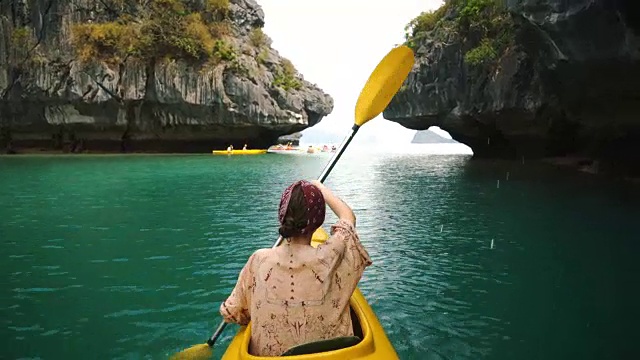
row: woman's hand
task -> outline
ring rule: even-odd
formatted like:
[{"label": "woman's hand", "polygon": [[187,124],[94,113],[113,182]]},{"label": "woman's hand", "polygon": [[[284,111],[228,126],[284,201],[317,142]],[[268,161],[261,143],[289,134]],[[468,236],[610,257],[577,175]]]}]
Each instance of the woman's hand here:
[{"label": "woman's hand", "polygon": [[326,203],[336,215],[339,219],[344,220],[349,222],[355,226],[356,219],[355,215],[350,207],[342,200],[337,196],[327,187],[318,180],[313,180],[309,182],[319,188],[324,198]]},{"label": "woman's hand", "polygon": [[317,187],[322,191],[323,188],[326,187],[325,185],[318,180],[311,180],[310,183]]}]

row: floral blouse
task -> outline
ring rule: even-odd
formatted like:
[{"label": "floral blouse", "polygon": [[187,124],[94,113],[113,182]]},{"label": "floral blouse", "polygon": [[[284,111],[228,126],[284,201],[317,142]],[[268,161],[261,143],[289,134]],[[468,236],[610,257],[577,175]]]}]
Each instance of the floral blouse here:
[{"label": "floral blouse", "polygon": [[372,264],[369,255],[361,243],[353,224],[340,219],[331,229],[331,237],[316,248],[287,241],[275,249],[260,249],[253,253],[241,271],[236,285],[229,298],[221,304],[220,311],[225,321],[245,325],[252,321],[252,330],[249,352],[257,356],[279,356],[290,348],[304,343],[337,337],[353,335],[349,304],[349,300],[367,266]]}]

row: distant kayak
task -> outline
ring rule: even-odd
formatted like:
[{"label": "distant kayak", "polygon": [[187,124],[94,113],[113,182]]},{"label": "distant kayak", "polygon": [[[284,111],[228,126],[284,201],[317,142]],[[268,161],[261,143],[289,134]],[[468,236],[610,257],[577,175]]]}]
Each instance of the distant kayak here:
[{"label": "distant kayak", "polygon": [[273,149],[275,150],[267,150],[268,153],[273,154],[277,154],[296,155],[304,155],[307,153],[304,151],[302,151],[298,149],[292,150],[277,150]]},{"label": "distant kayak", "polygon": [[306,152],[305,151],[297,147],[274,146],[272,146],[267,149],[268,154],[269,153],[284,154],[303,154]]},{"label": "distant kayak", "polygon": [[276,146],[271,146],[266,152],[275,154],[298,155],[319,155],[332,154],[336,151],[322,151],[322,148],[316,147],[296,147],[288,148]]},{"label": "distant kayak", "polygon": [[213,149],[212,154],[217,155],[251,155],[264,154],[268,151],[265,149],[250,149],[244,150],[240,149],[241,150],[214,150]]}]

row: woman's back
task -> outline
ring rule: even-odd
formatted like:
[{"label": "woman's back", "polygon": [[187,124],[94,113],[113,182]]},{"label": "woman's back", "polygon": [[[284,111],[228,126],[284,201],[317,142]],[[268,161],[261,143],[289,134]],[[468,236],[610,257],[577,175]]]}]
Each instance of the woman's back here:
[{"label": "woman's back", "polygon": [[285,241],[281,246],[275,249],[263,249],[255,252],[248,261],[245,272],[238,281],[246,284],[245,299],[237,299],[232,295],[226,302],[228,307],[241,303],[247,304],[252,324],[252,332],[250,350],[252,354],[264,356],[279,356],[289,348],[303,343],[344,336],[353,335],[349,306],[349,300],[361,277],[365,267],[371,264],[369,256],[362,246],[352,225],[344,221],[340,221],[332,227],[333,236],[317,248]]},{"label": "woman's back", "polygon": [[238,281],[231,295],[221,306],[221,313],[226,321],[245,324],[252,320],[250,353],[260,356],[279,356],[290,348],[304,343],[343,336],[353,335],[349,304],[349,300],[366,267],[372,264],[370,258],[360,241],[352,221],[342,219],[332,226],[330,239],[316,248],[306,244],[287,239],[276,249],[262,249],[254,252],[241,272]]}]

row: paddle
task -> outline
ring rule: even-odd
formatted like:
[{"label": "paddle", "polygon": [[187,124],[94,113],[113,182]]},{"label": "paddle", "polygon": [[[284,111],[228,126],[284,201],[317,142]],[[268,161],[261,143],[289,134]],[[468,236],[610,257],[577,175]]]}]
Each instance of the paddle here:
[{"label": "paddle", "polygon": [[[373,71],[361,92],[355,107],[355,122],[352,128],[352,133],[344,139],[335,155],[331,159],[320,175],[319,181],[323,183],[361,126],[378,115],[386,108],[393,97],[398,91],[411,70],[415,61],[413,51],[405,45],[392,49],[380,62]],[[214,333],[205,344],[196,345],[172,356],[171,360],[192,359],[205,359],[211,357],[213,346],[228,323],[222,321]],[[272,247],[277,247],[284,239],[280,236]]]}]

